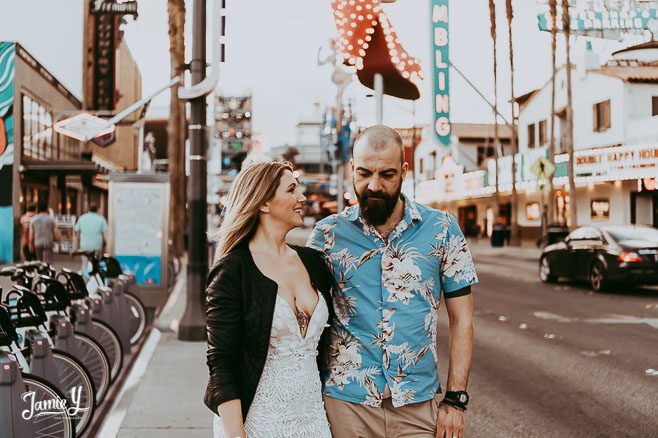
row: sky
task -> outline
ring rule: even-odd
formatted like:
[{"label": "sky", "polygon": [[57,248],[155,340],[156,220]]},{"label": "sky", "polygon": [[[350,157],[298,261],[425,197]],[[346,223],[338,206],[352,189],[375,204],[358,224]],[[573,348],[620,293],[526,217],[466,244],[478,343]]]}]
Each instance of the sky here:
[{"label": "sky", "polygon": [[[337,33],[329,0],[227,0],[226,63],[221,65],[218,92],[228,95],[252,94],[254,131],[262,133],[266,148],[295,143],[295,125],[313,114],[315,101],[319,101],[322,106],[334,104],[335,88],[330,80],[331,66],[317,66],[318,49]],[[77,96],[81,96],[83,0],[1,0],[0,41],[17,41]],[[420,59],[426,77],[419,100],[414,103],[391,97],[384,98],[384,124],[399,128],[412,126],[415,120],[418,125],[431,123],[430,29],[429,0],[399,0],[383,6],[407,52]],[[492,44],[490,34],[488,0],[453,0],[450,4],[450,59],[489,100],[493,101]],[[143,93],[147,94],[167,83],[170,73],[168,46],[166,0],[139,0],[139,18],[135,21],[128,17],[124,30],[125,39],[141,71]],[[550,77],[550,34],[538,30],[536,16],[545,7],[532,0],[514,0],[515,18],[513,22],[513,40],[515,56],[515,91],[518,96],[543,85]],[[484,123],[494,122],[491,109],[454,71],[451,75],[451,118],[453,122]],[[510,115],[510,83],[505,0],[496,0],[498,35],[498,94],[502,114]],[[366,95],[373,93],[355,80],[344,94],[351,101],[360,126],[367,126],[375,123],[375,99]],[[168,92],[153,100],[148,116],[166,115],[169,99]],[[191,55],[192,0],[186,0],[187,9],[186,34],[186,52]],[[595,41],[594,50],[604,58],[613,50],[621,47],[619,43]],[[585,43],[579,39],[574,45],[575,63]],[[558,59],[564,59],[564,43],[561,37],[558,46]],[[211,57],[211,25],[208,29],[208,56]],[[212,17],[212,1],[208,0],[208,18]]]}]

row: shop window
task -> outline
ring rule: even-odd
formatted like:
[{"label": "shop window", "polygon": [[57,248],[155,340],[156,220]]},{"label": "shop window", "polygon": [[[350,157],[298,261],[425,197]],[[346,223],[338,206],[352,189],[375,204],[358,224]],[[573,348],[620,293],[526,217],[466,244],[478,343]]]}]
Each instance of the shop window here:
[{"label": "shop window", "polygon": [[652,96],[652,116],[657,116],[658,114],[658,96]]},{"label": "shop window", "polygon": [[536,146],[535,139],[535,124],[529,124],[527,127],[528,140],[527,145],[528,148],[533,148]]},{"label": "shop window", "polygon": [[539,135],[539,140],[538,145],[541,146],[545,145],[547,142],[547,121],[545,120],[541,120],[538,125]]},{"label": "shop window", "polygon": [[22,127],[23,153],[26,157],[43,160],[48,159],[57,158],[53,153],[53,137],[52,133],[53,121],[52,114],[41,104],[29,96],[24,94],[22,97]]},{"label": "shop window", "polygon": [[607,100],[593,105],[593,132],[601,132],[605,131],[611,127],[611,117],[610,100]]}]

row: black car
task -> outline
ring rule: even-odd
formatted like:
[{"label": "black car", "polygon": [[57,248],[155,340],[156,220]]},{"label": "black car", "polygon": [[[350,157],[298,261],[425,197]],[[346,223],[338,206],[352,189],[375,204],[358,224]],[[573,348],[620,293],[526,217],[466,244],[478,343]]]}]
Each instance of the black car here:
[{"label": "black car", "polygon": [[539,275],[542,282],[555,283],[560,276],[576,280],[587,280],[594,291],[601,291],[615,284],[658,284],[658,229],[646,226],[626,225],[628,226],[585,226],[575,229],[562,241],[548,246],[543,250],[539,264]]}]

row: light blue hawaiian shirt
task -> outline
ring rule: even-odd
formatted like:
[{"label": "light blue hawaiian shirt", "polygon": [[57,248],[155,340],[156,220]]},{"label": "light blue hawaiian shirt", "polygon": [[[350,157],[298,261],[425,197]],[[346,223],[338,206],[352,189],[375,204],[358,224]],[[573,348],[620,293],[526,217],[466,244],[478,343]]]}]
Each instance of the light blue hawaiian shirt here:
[{"label": "light blue hawaiian shirt", "polygon": [[478,282],[471,255],[464,237],[453,215],[405,200],[404,218],[386,240],[374,228],[366,224],[357,205],[322,220],[315,227],[307,244],[325,253],[340,287],[334,299],[336,318],[332,327],[329,363],[324,378],[324,392],[331,397],[375,407],[381,406],[387,384],[395,407],[429,400],[441,389],[437,367],[437,320],[441,294],[447,299],[465,294],[461,289]]}]

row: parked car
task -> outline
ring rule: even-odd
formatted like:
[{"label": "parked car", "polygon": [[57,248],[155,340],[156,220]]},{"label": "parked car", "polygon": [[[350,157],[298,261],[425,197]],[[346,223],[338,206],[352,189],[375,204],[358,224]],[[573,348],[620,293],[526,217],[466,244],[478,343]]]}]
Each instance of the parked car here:
[{"label": "parked car", "polygon": [[577,228],[563,240],[547,247],[543,250],[539,263],[539,275],[542,282],[555,283],[561,276],[576,280],[587,280],[594,291],[601,291],[615,284],[658,284],[658,229],[646,226],[627,225],[623,226],[585,226]]}]

